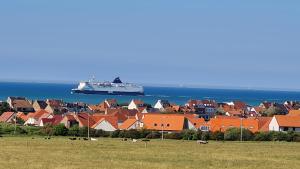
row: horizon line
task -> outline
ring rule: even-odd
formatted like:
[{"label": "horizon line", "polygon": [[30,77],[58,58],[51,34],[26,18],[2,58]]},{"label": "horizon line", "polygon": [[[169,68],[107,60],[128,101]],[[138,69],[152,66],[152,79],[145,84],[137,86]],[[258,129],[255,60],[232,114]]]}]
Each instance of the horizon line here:
[{"label": "horizon line", "polygon": [[[207,85],[183,84],[167,84],[149,83],[137,83],[144,86],[145,87],[163,87],[182,88],[202,89],[210,89],[229,90],[235,90],[262,91],[268,91],[287,92],[300,92],[300,89],[296,89],[278,88],[256,87],[235,86],[223,86],[211,85]],[[71,81],[59,81],[49,80],[45,81],[27,80],[6,80],[2,79],[4,80],[0,80],[0,83],[26,83],[45,84],[73,84],[75,85],[79,82]]]}]

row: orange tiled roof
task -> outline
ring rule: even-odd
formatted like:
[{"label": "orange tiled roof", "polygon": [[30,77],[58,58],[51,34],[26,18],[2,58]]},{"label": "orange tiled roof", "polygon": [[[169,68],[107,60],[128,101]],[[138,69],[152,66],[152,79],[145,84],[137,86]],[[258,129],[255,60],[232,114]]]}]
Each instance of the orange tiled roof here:
[{"label": "orange tiled roof", "polygon": [[259,126],[259,131],[269,131],[269,125],[272,119],[272,117],[257,117]]},{"label": "orange tiled roof", "polygon": [[291,116],[300,116],[300,110],[290,110],[288,114],[286,115]]},{"label": "orange tiled roof", "polygon": [[258,120],[252,119],[243,119],[242,122],[240,118],[212,118],[214,119],[210,119],[209,123],[208,123],[210,127],[210,130],[214,132],[217,131],[225,131],[229,128],[236,127],[236,128],[240,128],[242,123],[244,129],[245,128],[251,130],[249,131],[255,132],[259,131],[259,129]]},{"label": "orange tiled roof", "polygon": [[45,110],[42,109],[34,113],[30,113],[26,116],[29,118],[33,118],[38,119],[47,114],[51,115],[50,114],[50,113]]},{"label": "orange tiled roof", "polygon": [[274,116],[276,120],[279,125],[279,126],[286,127],[300,127],[300,116],[294,116],[280,115],[276,115]]},{"label": "orange tiled roof", "polygon": [[145,128],[151,130],[163,130],[161,129],[168,131],[180,131],[184,129],[184,122],[185,118],[183,115],[173,114],[145,114],[143,119],[144,127]]},{"label": "orange tiled roof", "polygon": [[17,117],[23,119],[21,120],[27,121],[28,118],[27,115],[26,115],[22,112],[18,112],[17,115]]},{"label": "orange tiled roof", "polygon": [[120,125],[119,129],[124,130],[126,130],[132,126],[137,120],[134,118],[130,118],[125,121],[124,122],[122,125]]}]

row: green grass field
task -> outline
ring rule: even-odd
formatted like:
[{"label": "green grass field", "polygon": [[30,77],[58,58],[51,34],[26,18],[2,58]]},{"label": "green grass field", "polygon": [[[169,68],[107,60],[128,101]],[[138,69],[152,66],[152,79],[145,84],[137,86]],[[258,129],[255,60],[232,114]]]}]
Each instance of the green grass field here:
[{"label": "green grass field", "polygon": [[260,168],[269,169],[278,169],[282,168],[291,169],[296,169],[300,168],[300,143],[274,142],[246,142],[242,143],[236,142],[211,142],[206,145],[199,145],[192,141],[170,140],[151,140],[146,149],[143,142],[134,143],[130,142],[123,142],[119,139],[100,138],[99,141],[71,141],[66,138],[54,138],[50,140],[46,140],[39,138],[32,139],[28,137],[4,137],[0,139],[0,168],[11,169],[9,168],[52,169],[62,169],[105,168],[113,169],[117,168],[124,169],[145,169],[168,168],[172,169],[179,168],[198,168],[213,169],[226,168],[239,169],[243,168],[252,169]]}]

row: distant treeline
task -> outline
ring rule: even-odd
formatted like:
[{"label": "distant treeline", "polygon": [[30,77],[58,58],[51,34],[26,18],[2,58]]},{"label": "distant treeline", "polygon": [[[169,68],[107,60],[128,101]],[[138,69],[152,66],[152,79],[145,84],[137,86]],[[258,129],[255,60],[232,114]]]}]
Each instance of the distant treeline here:
[{"label": "distant treeline", "polygon": [[[68,129],[62,124],[55,126],[47,125],[43,127],[25,126],[17,126],[15,131],[15,126],[12,124],[4,123],[0,123],[0,135],[14,135],[23,136],[60,136],[83,137],[88,137],[88,127],[83,127],[81,128],[76,125]],[[191,130],[185,130],[181,132],[177,133],[164,133],[164,139],[191,140],[205,140],[228,141],[241,141],[241,128],[231,128],[223,132],[219,131],[215,132],[207,132]],[[123,138],[139,139],[143,138],[152,139],[157,139],[162,138],[162,133],[157,131],[152,131],[144,129],[142,130],[137,130],[133,129],[129,130],[118,130],[111,132],[101,130],[89,129],[90,137],[100,137]],[[300,142],[300,133],[295,132],[291,131],[287,132],[263,132],[253,133],[247,129],[243,129],[242,134],[242,141],[281,141],[296,142]]]}]

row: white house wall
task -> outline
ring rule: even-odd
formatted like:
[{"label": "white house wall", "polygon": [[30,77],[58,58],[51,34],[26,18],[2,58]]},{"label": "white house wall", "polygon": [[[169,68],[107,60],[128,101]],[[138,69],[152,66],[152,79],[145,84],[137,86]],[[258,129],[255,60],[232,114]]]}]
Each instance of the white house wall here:
[{"label": "white house wall", "polygon": [[103,121],[96,126],[95,129],[100,130],[100,129],[106,131],[114,131],[117,129],[115,128],[108,122],[104,120],[105,121]]},{"label": "white house wall", "polygon": [[273,117],[269,125],[269,131],[280,131],[279,125],[275,117]]}]

